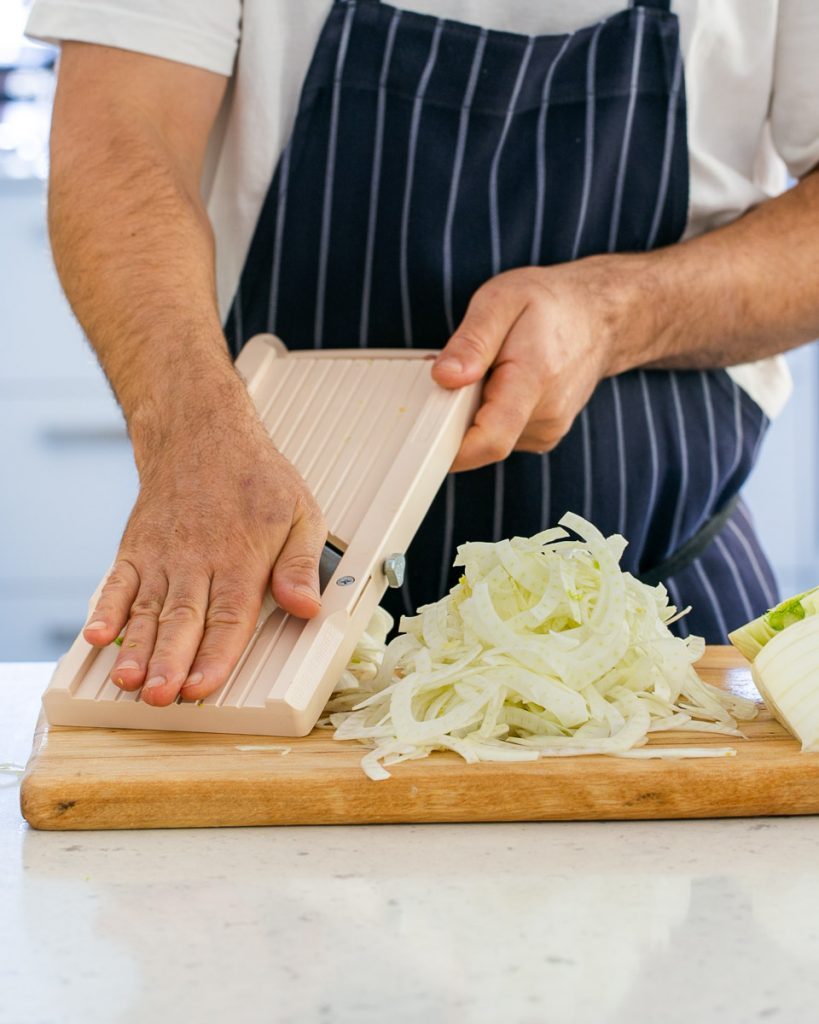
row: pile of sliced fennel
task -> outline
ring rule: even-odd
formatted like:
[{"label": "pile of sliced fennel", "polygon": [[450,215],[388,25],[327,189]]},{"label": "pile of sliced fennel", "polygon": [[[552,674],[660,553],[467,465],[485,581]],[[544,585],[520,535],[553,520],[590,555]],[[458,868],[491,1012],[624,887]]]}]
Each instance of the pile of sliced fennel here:
[{"label": "pile of sliced fennel", "polygon": [[701,638],[675,638],[667,626],[679,616],[662,585],[650,588],[619,568],[626,542],[619,534],[606,538],[588,521],[568,512],[557,527],[532,536],[491,543],[467,543],[458,548],[455,565],[464,567],[460,582],[442,599],[399,621],[401,635],[385,644],[392,620],[382,608],[377,611],[318,723],[334,727],[336,740],[357,740],[372,748],[362,759],[363,770],[374,781],[390,777],[384,766],[425,757],[435,750],[453,750],[469,762],[534,760],[539,757],[596,754],[635,757],[708,757],[734,754],[732,747],[645,746],[650,732],[685,730],[741,736],[736,721],[755,717],[755,703],[705,684],[692,667],[705,648]]}]

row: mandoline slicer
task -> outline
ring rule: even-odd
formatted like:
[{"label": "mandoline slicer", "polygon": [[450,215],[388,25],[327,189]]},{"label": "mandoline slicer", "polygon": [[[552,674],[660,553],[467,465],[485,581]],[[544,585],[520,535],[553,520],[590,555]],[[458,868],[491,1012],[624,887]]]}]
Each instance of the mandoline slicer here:
[{"label": "mandoline slicer", "polygon": [[119,647],[94,648],[80,635],[59,663],[42,701],[50,724],[290,736],[306,735],[312,728],[388,584],[400,585],[403,552],[415,533],[452,462],[479,402],[479,385],[447,392],[431,380],[429,352],[418,350],[351,350],[288,352],[276,337],[260,334],[244,347],[236,363],[275,446],[298,468],[325,515],[331,544],[342,554],[331,562],[332,572],[323,589],[321,612],[312,621],[292,618],[266,599],[252,638],[227,683],[201,703],[178,702],[160,709],[140,701],[139,692],[123,692],[109,678]]}]

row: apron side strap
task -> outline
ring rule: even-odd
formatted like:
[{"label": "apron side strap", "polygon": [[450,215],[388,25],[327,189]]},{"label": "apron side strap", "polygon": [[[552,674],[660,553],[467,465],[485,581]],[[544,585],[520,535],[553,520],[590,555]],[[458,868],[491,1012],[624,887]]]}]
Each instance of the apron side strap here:
[{"label": "apron side strap", "polygon": [[637,578],[642,582],[653,587],[678,573],[692,564],[704,551],[726,523],[736,508],[739,501],[739,493],[731,496],[678,551],[654,568],[640,574]]}]

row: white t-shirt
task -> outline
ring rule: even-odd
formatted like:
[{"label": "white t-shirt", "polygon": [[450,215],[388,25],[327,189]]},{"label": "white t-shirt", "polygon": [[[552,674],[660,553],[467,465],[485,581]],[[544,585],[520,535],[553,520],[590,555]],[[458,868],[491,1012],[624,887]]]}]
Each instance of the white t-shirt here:
[{"label": "white t-shirt", "polygon": [[[217,284],[222,314],[230,305],[261,206],[279,155],[292,128],[303,79],[331,0],[86,0],[35,0],[27,28],[29,35],[48,41],[79,40],[132,50],[197,66],[235,79],[211,138],[204,189],[217,241]],[[687,238],[723,224],[785,187],[787,172],[798,179],[819,163],[819,8],[818,0],[675,0],[673,7],[680,19],[686,81],[691,182]],[[622,0],[397,0],[400,7],[497,29],[534,35],[567,32],[599,20],[628,5]],[[773,417],[786,402],[792,384],[783,359],[778,357],[731,368],[729,373]]]}]

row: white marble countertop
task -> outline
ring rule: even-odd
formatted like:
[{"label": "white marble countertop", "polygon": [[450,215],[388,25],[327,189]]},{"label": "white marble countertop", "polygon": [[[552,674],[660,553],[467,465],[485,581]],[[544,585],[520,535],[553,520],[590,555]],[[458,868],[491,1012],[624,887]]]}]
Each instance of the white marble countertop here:
[{"label": "white marble countertop", "polygon": [[[589,823],[320,827],[129,832],[34,832],[20,818],[16,782],[0,776],[0,1024],[138,1024],[170,1020],[258,1024],[438,1024],[606,1024],[815,1021],[819,1012],[819,818],[636,823]],[[0,760],[24,763],[49,665],[0,668]]]}]

